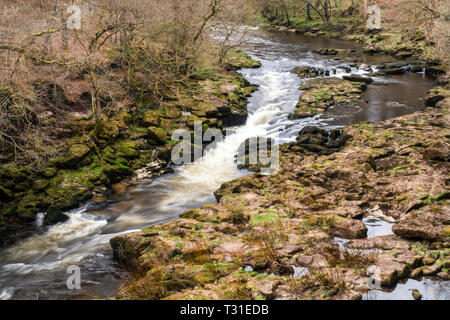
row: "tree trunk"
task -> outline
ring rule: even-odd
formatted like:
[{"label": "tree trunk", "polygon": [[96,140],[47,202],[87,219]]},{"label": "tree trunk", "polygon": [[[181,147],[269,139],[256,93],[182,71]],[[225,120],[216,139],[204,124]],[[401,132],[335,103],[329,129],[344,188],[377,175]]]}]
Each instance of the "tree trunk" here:
[{"label": "tree trunk", "polygon": [[306,17],[307,21],[311,21],[312,20],[311,15],[311,8],[309,2],[306,2]]},{"label": "tree trunk", "polygon": [[363,13],[364,21],[367,21],[367,16],[368,4],[368,0],[364,0],[364,6],[363,11],[364,9]]},{"label": "tree trunk", "polygon": [[285,12],[286,17],[287,21],[287,26],[291,25],[290,24],[290,19],[288,9],[284,1],[282,1],[282,5]]},{"label": "tree trunk", "polygon": [[325,24],[329,24],[330,20],[330,9],[331,9],[329,5],[328,0],[327,2],[326,0],[322,2],[322,5],[324,13],[324,22]]}]

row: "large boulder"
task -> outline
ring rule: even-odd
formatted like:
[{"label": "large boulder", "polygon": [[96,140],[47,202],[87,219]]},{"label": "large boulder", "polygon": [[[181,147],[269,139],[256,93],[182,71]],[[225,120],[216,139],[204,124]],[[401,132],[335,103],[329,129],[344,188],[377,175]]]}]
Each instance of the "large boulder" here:
[{"label": "large boulder", "polygon": [[324,70],[318,68],[306,66],[298,66],[291,70],[291,73],[293,73],[297,75],[299,77],[303,79],[304,78],[313,78],[321,75],[324,74]]},{"label": "large boulder", "polygon": [[290,148],[292,151],[301,149],[303,151],[307,151],[321,155],[328,155],[339,150],[345,143],[348,137],[339,129],[328,131],[321,128],[312,126],[309,126],[302,129],[299,133],[297,140],[294,144],[290,145]]},{"label": "large boulder", "polygon": [[44,224],[48,226],[50,225],[54,225],[59,223],[63,223],[70,219],[69,218],[69,217],[62,212],[59,208],[52,206],[48,208],[47,213],[44,218]]},{"label": "large boulder", "polygon": [[162,128],[156,127],[149,127],[148,130],[149,137],[158,144],[164,144],[166,143],[168,139],[167,134]]},{"label": "large boulder", "polygon": [[152,238],[158,235],[154,232],[140,232],[138,233],[126,234],[115,237],[110,240],[110,244],[113,250],[113,255],[114,259],[121,263],[128,265],[132,265],[137,262],[138,258],[141,256],[143,251],[151,246],[156,241]]},{"label": "large boulder", "polygon": [[361,239],[367,237],[367,232],[368,230],[364,223],[360,220],[348,219],[340,219],[336,221],[333,227],[333,232],[336,236],[347,239]]},{"label": "large boulder", "polygon": [[[401,237],[411,239],[421,239],[433,241],[448,241],[450,238],[450,211],[448,206],[443,203],[436,203],[432,205],[413,211],[403,217],[399,222],[399,223],[393,226],[393,232]],[[432,199],[430,201],[438,201]]]},{"label": "large boulder", "polygon": [[66,153],[64,157],[61,162],[63,165],[68,166],[73,166],[78,164],[91,150],[88,146],[81,144],[77,144],[72,146],[71,146],[69,150]]},{"label": "large boulder", "polygon": [[324,112],[331,106],[342,106],[347,105],[360,99],[362,94],[367,88],[367,84],[362,82],[353,82],[334,77],[326,77],[313,79],[305,83],[300,89],[304,91],[301,95],[295,111],[291,118],[295,119],[311,117]]},{"label": "large boulder", "polygon": [[154,111],[154,110],[150,110],[144,113],[143,120],[144,125],[149,126],[159,126],[161,123],[161,119],[157,112]]}]

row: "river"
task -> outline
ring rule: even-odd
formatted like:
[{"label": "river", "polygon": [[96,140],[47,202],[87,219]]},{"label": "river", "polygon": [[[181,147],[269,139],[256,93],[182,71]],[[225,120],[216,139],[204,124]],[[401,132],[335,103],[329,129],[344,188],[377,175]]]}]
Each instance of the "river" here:
[{"label": "river", "polygon": [[[364,121],[380,121],[417,111],[423,108],[423,98],[433,82],[421,73],[377,78],[364,95],[364,102],[345,108],[331,108],[326,115],[300,120],[289,120],[288,115],[292,113],[301,93],[298,89],[303,81],[289,71],[297,65],[308,65],[328,70],[337,69],[336,77],[348,74],[338,66],[346,66],[354,60],[372,65],[387,57],[373,57],[357,52],[342,60],[321,56],[311,52],[312,49],[325,48],[357,49],[358,45],[352,42],[329,39],[311,38],[284,32],[271,33],[255,28],[244,50],[263,64],[260,69],[246,69],[239,71],[252,83],[260,86],[250,99],[248,107],[249,115],[247,122],[244,126],[233,128],[234,132],[201,159],[193,164],[176,167],[174,173],[157,179],[149,183],[136,186],[119,195],[114,195],[103,207],[88,203],[68,213],[70,221],[43,231],[41,223],[42,214],[36,223],[37,234],[0,253],[0,299],[68,299],[103,298],[112,296],[116,293],[125,274],[113,260],[109,240],[118,234],[139,230],[145,227],[177,219],[181,212],[215,201],[213,194],[223,183],[249,173],[236,168],[235,155],[240,144],[247,138],[258,136],[277,137],[279,144],[294,141],[298,133],[304,126],[315,125],[327,128],[334,128]],[[67,290],[66,280],[70,276],[66,271],[71,264],[81,267],[82,290]],[[367,72],[353,68],[351,73],[363,74]],[[391,103],[399,103],[396,107]]]}]

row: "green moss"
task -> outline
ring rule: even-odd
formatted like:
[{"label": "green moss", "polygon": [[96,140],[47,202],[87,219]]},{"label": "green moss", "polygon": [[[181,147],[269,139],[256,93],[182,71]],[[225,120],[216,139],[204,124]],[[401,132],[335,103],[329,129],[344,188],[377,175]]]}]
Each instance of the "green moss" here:
[{"label": "green moss", "polygon": [[251,219],[251,224],[255,226],[266,226],[275,224],[279,222],[280,221],[280,217],[278,213],[276,212],[267,212],[269,213],[253,215]]},{"label": "green moss", "polygon": [[143,121],[144,125],[149,126],[160,126],[161,122],[161,119],[157,112],[153,111],[155,110],[145,111],[143,118]]},{"label": "green moss", "polygon": [[136,143],[130,140],[126,140],[119,143],[118,150],[119,154],[126,158],[132,159],[135,158],[139,157],[140,153],[136,150],[137,146]]},{"label": "green moss", "polygon": [[160,107],[157,109],[156,110],[156,114],[161,117],[163,118],[170,119],[176,119],[181,117],[181,111],[175,106],[172,106],[168,107]]},{"label": "green moss", "polygon": [[155,141],[157,143],[161,144],[165,144],[168,140],[167,134],[162,128],[156,127],[149,127],[148,129],[149,133],[149,137]]}]

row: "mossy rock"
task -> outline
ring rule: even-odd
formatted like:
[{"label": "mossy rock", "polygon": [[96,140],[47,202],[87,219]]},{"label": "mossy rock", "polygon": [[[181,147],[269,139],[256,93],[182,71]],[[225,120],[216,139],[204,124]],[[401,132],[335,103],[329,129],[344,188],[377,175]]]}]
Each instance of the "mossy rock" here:
[{"label": "mossy rock", "polygon": [[149,137],[154,141],[159,144],[163,144],[167,143],[168,139],[167,134],[162,128],[156,127],[149,127],[148,129]]},{"label": "mossy rock", "polygon": [[163,118],[170,119],[175,119],[180,118],[182,114],[179,108],[175,106],[162,106],[164,107],[160,107],[156,110],[156,114],[161,117]]},{"label": "mossy rock", "polygon": [[116,139],[118,137],[120,133],[120,129],[118,124],[113,122],[102,123],[101,129],[97,132],[97,135],[98,139],[102,140],[109,141]]},{"label": "mossy rock", "polygon": [[112,184],[120,182],[123,178],[124,177],[129,176],[133,173],[132,169],[128,166],[121,164],[118,164],[114,165],[106,165],[103,169],[104,172],[109,179]]},{"label": "mossy rock", "polygon": [[52,206],[48,208],[47,213],[44,218],[44,224],[47,225],[53,225],[66,222],[69,218],[68,216],[64,214],[62,210],[56,207]]},{"label": "mossy rock", "polygon": [[143,124],[147,126],[153,126],[157,127],[160,126],[161,122],[161,119],[157,112],[154,111],[154,110],[150,110],[146,112],[145,113],[143,117]]},{"label": "mossy rock", "polygon": [[35,194],[31,193],[22,198],[18,205],[17,210],[19,217],[25,220],[30,221],[34,221],[34,220],[38,211],[38,207],[40,203],[39,199]]},{"label": "mossy rock", "polygon": [[92,191],[94,188],[96,183],[106,182],[107,178],[102,169],[98,168],[87,168],[81,171],[61,170],[58,175],[51,179],[49,185],[45,191],[45,193],[48,197],[48,201],[55,206],[63,210],[70,209],[76,206],[81,202],[89,199],[92,195]]},{"label": "mossy rock", "polygon": [[233,50],[231,51],[230,51],[225,59],[225,63],[226,67],[230,70],[234,70],[242,68],[259,68],[263,65],[258,61],[257,61],[251,58],[246,52],[238,50]]},{"label": "mossy rock", "polygon": [[77,165],[80,161],[82,159],[91,151],[91,149],[85,145],[74,145],[70,147],[70,148],[67,152],[63,158],[61,158],[61,164],[65,166],[73,166]]},{"label": "mossy rock", "polygon": [[305,91],[301,95],[295,111],[291,118],[297,119],[300,118],[311,117],[324,112],[331,106],[335,105],[336,106],[345,105],[360,99],[363,91],[367,89],[367,83],[361,82],[349,81],[332,77],[327,78],[316,78],[305,83],[300,89]]},{"label": "mossy rock", "polygon": [[117,149],[120,154],[124,156],[123,157],[131,159],[139,157],[140,153],[136,148],[137,148],[136,143],[130,140],[126,140],[128,141],[121,141]]},{"label": "mossy rock", "polygon": [[48,186],[49,185],[49,181],[44,179],[42,179],[34,182],[33,187],[32,186],[33,191],[38,192],[45,190]]},{"label": "mossy rock", "polygon": [[55,176],[57,174],[58,170],[57,168],[53,167],[49,167],[47,168],[43,171],[42,175],[47,178],[51,178]]}]

